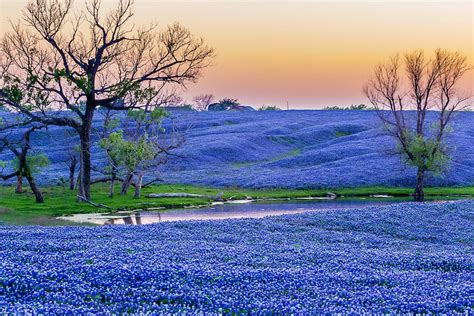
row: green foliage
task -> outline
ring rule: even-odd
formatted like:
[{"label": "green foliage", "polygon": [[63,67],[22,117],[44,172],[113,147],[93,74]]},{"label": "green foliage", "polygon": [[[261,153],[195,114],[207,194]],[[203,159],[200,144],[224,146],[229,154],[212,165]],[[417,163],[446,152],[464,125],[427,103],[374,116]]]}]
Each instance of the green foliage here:
[{"label": "green foliage", "polygon": [[38,82],[38,76],[33,74],[30,74],[27,78],[27,80],[26,78],[28,88],[30,88],[35,84]]},{"label": "green foliage", "polygon": [[40,169],[45,167],[49,165],[49,160],[47,156],[43,154],[40,154],[36,155],[32,155],[27,157],[26,160],[27,165],[29,168],[31,174],[35,174],[35,173],[39,172]]},{"label": "green foliage", "polygon": [[122,130],[111,133],[108,138],[105,138],[100,141],[100,145],[102,148],[107,150],[112,160],[117,162],[119,166],[124,168],[130,172],[134,172],[143,161],[152,160],[155,156],[155,150],[153,144],[149,141],[145,135],[140,137],[137,141],[133,140],[128,141],[124,139]]},{"label": "green foliage", "polygon": [[135,97],[138,101],[143,101],[146,97],[150,90],[146,90],[140,89],[140,83],[136,81],[124,81],[115,86],[114,93],[117,97],[121,98],[125,96],[126,94],[132,92]]},{"label": "green foliage", "polygon": [[[26,87],[20,85],[20,79],[16,77],[8,76],[8,75],[1,77],[4,81],[2,91],[10,102],[22,105],[26,110],[31,111],[33,108],[33,104],[34,104],[44,109],[48,104],[48,97],[46,93],[34,88],[34,86],[39,80],[38,76],[31,74],[26,78]],[[0,110],[5,110],[4,105],[0,104]]]},{"label": "green foliage", "polygon": [[111,131],[116,129],[120,124],[120,119],[118,118],[115,118],[108,120],[104,123],[104,127],[107,131]]},{"label": "green foliage", "polygon": [[[124,140],[123,139],[123,130],[118,132],[114,132],[110,134],[107,138],[102,138],[99,142],[99,146],[106,151],[110,159],[114,163],[119,162],[122,156],[122,152],[121,149],[123,145]],[[107,165],[106,170],[107,172],[111,172],[113,168],[118,166]]]},{"label": "green foliage", "polygon": [[60,177],[57,182],[57,185],[61,187],[65,188],[67,184],[67,181],[64,177]]},{"label": "green foliage", "polygon": [[155,155],[155,151],[153,145],[147,140],[145,136],[141,136],[138,141],[124,141],[120,149],[120,161],[130,172],[134,172],[139,166],[143,161],[152,160]]},{"label": "green foliage", "polygon": [[54,79],[57,81],[59,81],[62,77],[66,77],[67,75],[65,69],[55,69],[53,75]]},{"label": "green foliage", "polygon": [[5,94],[6,98],[15,103],[20,103],[23,99],[24,98],[24,94],[21,88],[20,87],[20,82],[19,78],[12,76],[10,76],[6,75],[2,77],[3,81],[2,92]]},{"label": "green foliage", "polygon": [[65,78],[69,83],[74,83],[76,86],[78,88],[86,94],[90,93],[92,87],[89,78],[85,77],[74,77],[68,74],[65,69],[54,69],[53,73],[53,77],[55,81],[59,82],[61,78]]},{"label": "green foliage", "polygon": [[276,106],[263,106],[261,107],[257,110],[262,111],[277,111],[281,109]]},{"label": "green foliage", "polygon": [[[405,133],[405,137],[407,145],[407,150],[401,150],[401,149],[399,144],[399,149],[404,155],[408,164],[423,170],[432,172],[439,175],[446,167],[449,162],[449,157],[446,152],[447,152],[446,146],[435,139],[431,139],[422,135],[416,135],[407,131]],[[411,154],[411,157],[408,155]]]},{"label": "green foliage", "polygon": [[[40,154],[36,155],[30,155],[26,157],[26,163],[25,168],[22,172],[27,176],[32,176],[37,173],[43,168],[49,165],[49,160],[47,156],[43,154]],[[13,169],[16,171],[21,171],[20,168],[20,163],[18,159],[19,158],[16,158],[12,160]]]},{"label": "green foliage", "polygon": [[90,92],[91,88],[89,82],[90,81],[86,78],[82,77],[77,79],[76,80],[76,84],[78,88],[86,93],[86,94]]},{"label": "green foliage", "polygon": [[161,125],[164,118],[170,114],[162,108],[157,107],[150,111],[145,111],[141,109],[127,111],[127,119],[135,121],[138,132],[133,135],[126,137],[123,130],[115,130],[120,123],[118,119],[113,119],[108,121],[105,126],[108,131],[113,131],[106,137],[102,138],[99,142],[99,146],[106,151],[110,161],[106,169],[107,172],[120,172],[125,171],[128,173],[134,173],[140,168],[146,168],[146,163],[155,159],[157,152],[154,139],[159,133],[165,130]]},{"label": "green foliage", "polygon": [[2,88],[2,92],[6,95],[6,99],[7,98],[11,101],[18,104],[23,100],[24,96],[23,92],[16,83],[15,85],[5,86]]},{"label": "green foliage", "polygon": [[169,116],[169,113],[164,109],[160,107],[155,107],[153,110],[148,112],[141,109],[128,110],[127,117],[137,122],[138,123],[143,123],[147,125],[156,125],[161,126],[163,119]]}]

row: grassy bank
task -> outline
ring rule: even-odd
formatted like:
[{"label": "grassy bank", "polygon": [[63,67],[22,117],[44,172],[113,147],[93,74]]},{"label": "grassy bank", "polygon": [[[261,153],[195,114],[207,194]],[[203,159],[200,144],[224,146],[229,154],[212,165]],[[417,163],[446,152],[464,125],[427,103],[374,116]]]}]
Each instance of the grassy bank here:
[{"label": "grassy bank", "polygon": [[[369,187],[315,190],[285,190],[281,189],[267,190],[255,190],[232,188],[221,189],[217,188],[198,187],[185,185],[156,185],[144,188],[140,199],[134,199],[131,193],[126,196],[117,195],[113,198],[108,198],[108,187],[103,184],[93,185],[93,202],[103,204],[115,210],[121,210],[160,207],[169,208],[175,208],[205,205],[211,202],[212,198],[184,198],[180,197],[166,198],[145,198],[149,193],[188,193],[214,196],[223,191],[224,199],[242,199],[249,197],[256,199],[267,199],[317,197],[326,196],[328,191],[347,197],[366,197],[376,194],[390,195],[398,197],[409,196],[413,190],[409,188]],[[76,202],[76,192],[60,187],[51,187],[43,188],[46,203],[40,204],[35,203],[32,194],[28,191],[22,194],[14,194],[14,187],[0,186],[0,221],[16,224],[45,224],[52,225],[57,224],[66,225],[64,221],[52,220],[52,218],[64,215],[79,213],[104,212],[108,209],[100,209],[89,204]],[[474,187],[443,187],[439,188],[427,188],[425,193],[429,196],[440,196],[453,195],[474,196]]]}]

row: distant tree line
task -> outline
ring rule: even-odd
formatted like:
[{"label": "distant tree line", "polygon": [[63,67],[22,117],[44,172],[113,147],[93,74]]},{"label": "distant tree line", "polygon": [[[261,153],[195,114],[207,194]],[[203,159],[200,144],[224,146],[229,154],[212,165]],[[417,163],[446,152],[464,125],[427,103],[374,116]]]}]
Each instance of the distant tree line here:
[{"label": "distant tree line", "polygon": [[265,106],[265,105],[261,107],[257,110],[262,111],[276,111],[280,110],[280,108],[276,106]]},{"label": "distant tree line", "polygon": [[324,107],[324,110],[375,110],[375,108],[373,107],[368,107],[367,105],[363,104],[359,104],[355,105],[353,104],[348,107],[344,106],[328,106]]}]

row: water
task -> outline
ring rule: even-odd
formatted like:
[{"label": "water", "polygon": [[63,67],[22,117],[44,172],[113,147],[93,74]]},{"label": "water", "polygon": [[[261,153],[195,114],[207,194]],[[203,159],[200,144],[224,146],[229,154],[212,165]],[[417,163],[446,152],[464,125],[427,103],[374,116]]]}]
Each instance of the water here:
[{"label": "water", "polygon": [[261,218],[267,216],[302,213],[302,212],[323,210],[345,208],[357,208],[367,206],[384,205],[401,202],[412,201],[412,198],[400,199],[388,199],[384,198],[378,199],[364,199],[310,200],[306,201],[302,200],[253,202],[229,203],[194,209],[174,209],[154,211],[144,211],[124,212],[112,214],[77,214],[72,216],[62,217],[60,219],[72,221],[79,223],[90,223],[102,225],[138,225],[172,221],[195,220],[214,220],[244,218]]}]

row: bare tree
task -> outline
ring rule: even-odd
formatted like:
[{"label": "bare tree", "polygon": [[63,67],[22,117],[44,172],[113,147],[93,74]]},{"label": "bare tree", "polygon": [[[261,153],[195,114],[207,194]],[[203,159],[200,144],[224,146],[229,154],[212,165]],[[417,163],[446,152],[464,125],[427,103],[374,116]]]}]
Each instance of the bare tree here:
[{"label": "bare tree", "polygon": [[202,94],[193,98],[194,106],[196,110],[201,111],[205,111],[207,110],[209,105],[214,101],[214,95],[212,94]]},{"label": "bare tree", "polygon": [[[463,76],[470,68],[467,57],[455,52],[437,49],[431,59],[427,59],[422,51],[417,51],[407,54],[402,58],[397,55],[391,58],[388,62],[380,64],[375,68],[374,75],[364,89],[366,95],[375,108],[388,133],[396,140],[397,150],[404,158],[406,163],[417,168],[416,187],[414,193],[415,201],[423,200],[424,192],[425,172],[432,172],[438,173],[444,170],[450,158],[445,136],[449,130],[449,125],[453,118],[454,113],[469,106],[470,96],[464,95],[458,91],[457,85]],[[400,72],[403,66],[405,71],[405,76]]]},{"label": "bare tree", "polygon": [[143,91],[147,89],[158,89],[165,84],[183,85],[197,80],[214,55],[213,49],[207,46],[202,38],[197,38],[176,22],[160,32],[154,24],[147,27],[138,27],[132,24],[133,10],[133,0],[118,0],[115,8],[106,14],[102,14],[100,0],[86,0],[86,9],[72,16],[72,0],[30,0],[24,12],[23,20],[12,26],[12,31],[4,36],[1,45],[2,55],[0,68],[4,70],[1,80],[0,101],[10,109],[24,114],[31,120],[45,124],[71,127],[78,133],[80,140],[80,180],[78,196],[90,200],[91,168],[91,132],[95,110],[100,107],[118,110],[139,108]]}]

